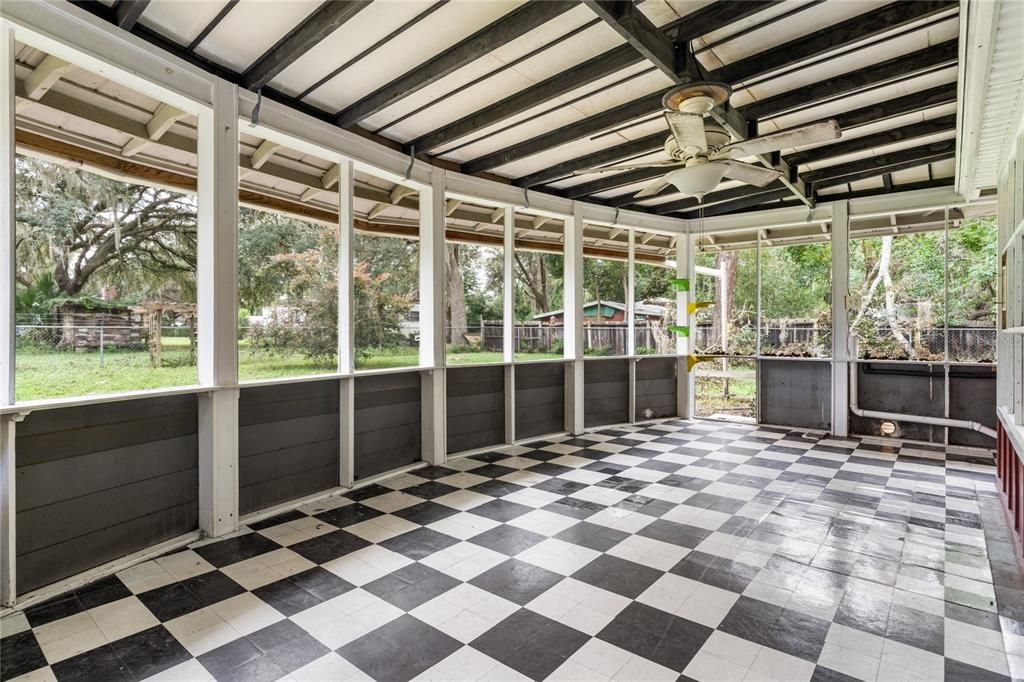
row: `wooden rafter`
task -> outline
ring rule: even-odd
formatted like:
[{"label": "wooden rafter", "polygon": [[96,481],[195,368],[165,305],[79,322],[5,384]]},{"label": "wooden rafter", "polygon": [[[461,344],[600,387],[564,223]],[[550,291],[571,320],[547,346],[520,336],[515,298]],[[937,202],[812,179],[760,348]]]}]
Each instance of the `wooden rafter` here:
[{"label": "wooden rafter", "polygon": [[246,88],[255,90],[264,86],[288,66],[342,26],[370,4],[370,0],[346,0],[342,2],[326,2],[290,31],[242,73],[242,82]]}]

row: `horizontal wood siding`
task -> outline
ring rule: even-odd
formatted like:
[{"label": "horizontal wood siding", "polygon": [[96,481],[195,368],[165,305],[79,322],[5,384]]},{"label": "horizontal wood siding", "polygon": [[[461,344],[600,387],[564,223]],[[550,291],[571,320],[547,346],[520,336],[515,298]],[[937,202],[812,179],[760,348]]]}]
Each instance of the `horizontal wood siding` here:
[{"label": "horizontal wood siding", "polygon": [[623,423],[629,421],[629,374],[628,359],[586,359],[584,366],[584,426],[588,428],[605,425]]},{"label": "horizontal wood siding", "polygon": [[504,367],[499,366],[481,367],[451,367],[446,370],[446,393],[447,453],[455,453],[502,444],[505,440]]},{"label": "horizontal wood siding", "polygon": [[355,479],[359,480],[417,462],[421,459],[421,378],[418,370],[409,372],[355,377],[354,440],[354,457]]},{"label": "horizontal wood siding", "polygon": [[241,388],[239,403],[239,507],[242,515],[337,486],[339,482],[339,383],[333,379],[299,383]]},{"label": "horizontal wood siding", "polygon": [[519,364],[515,366],[515,391],[516,439],[524,439],[554,433],[564,432],[565,428],[565,375],[564,364],[560,362]]},{"label": "horizontal wood siding", "polygon": [[758,365],[758,381],[757,394],[759,398],[760,422],[764,424],[828,430],[831,426],[831,364],[830,360],[813,361],[778,359],[761,359]]},{"label": "horizontal wood siding", "polygon": [[25,592],[64,579],[104,563],[195,529],[198,524],[198,498],[197,399],[195,394],[130,400],[32,412],[16,428],[16,464],[16,540],[18,592]]},{"label": "horizontal wood siding", "polygon": [[677,373],[678,360],[673,357],[645,358],[636,362],[635,385],[635,397],[636,419],[643,420],[664,417],[672,417],[677,415]]}]

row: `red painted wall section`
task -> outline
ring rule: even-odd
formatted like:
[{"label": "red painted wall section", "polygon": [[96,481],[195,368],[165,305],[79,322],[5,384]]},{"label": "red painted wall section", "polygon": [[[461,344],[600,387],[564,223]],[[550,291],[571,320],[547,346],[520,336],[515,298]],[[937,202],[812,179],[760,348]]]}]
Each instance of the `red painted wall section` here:
[{"label": "red painted wall section", "polygon": [[1024,545],[1024,464],[1021,459],[1024,454],[1016,451],[1000,420],[997,426],[997,474],[999,481],[999,487],[1015,537],[1018,554],[1022,552]]}]

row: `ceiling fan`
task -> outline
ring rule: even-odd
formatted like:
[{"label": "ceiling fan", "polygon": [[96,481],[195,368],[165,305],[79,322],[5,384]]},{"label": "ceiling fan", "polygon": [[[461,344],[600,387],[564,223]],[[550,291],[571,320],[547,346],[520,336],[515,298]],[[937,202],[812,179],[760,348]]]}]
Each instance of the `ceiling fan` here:
[{"label": "ceiling fan", "polygon": [[683,194],[696,197],[700,201],[726,177],[754,186],[764,187],[781,176],[780,172],[771,168],[742,162],[737,159],[774,152],[798,146],[837,139],[842,135],[836,120],[824,121],[735,142],[721,125],[705,118],[715,107],[727,101],[731,94],[731,88],[727,84],[711,82],[695,82],[672,89],[663,98],[664,115],[672,134],[666,139],[664,150],[671,160],[638,164],[605,166],[578,170],[576,174],[623,171],[651,168],[674,168],[633,196],[640,198],[656,195],[672,184]]}]

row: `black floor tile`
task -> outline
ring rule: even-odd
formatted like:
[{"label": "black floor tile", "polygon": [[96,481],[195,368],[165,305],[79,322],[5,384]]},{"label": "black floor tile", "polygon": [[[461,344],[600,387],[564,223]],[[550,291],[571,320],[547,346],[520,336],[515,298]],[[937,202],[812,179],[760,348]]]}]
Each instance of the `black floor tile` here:
[{"label": "black floor tile", "polygon": [[289,549],[317,564],[321,564],[351,553],[372,544],[362,538],[342,530],[338,530],[290,545]]},{"label": "black floor tile", "polygon": [[33,633],[29,630],[5,637],[0,642],[0,680],[8,680],[47,666],[47,661]]},{"label": "black floor tile", "polygon": [[769,634],[784,609],[779,606],[741,595],[717,628],[722,631],[740,638],[759,644],[765,644],[768,640]]},{"label": "black floor tile", "polygon": [[885,636],[889,639],[941,655],[944,653],[944,617],[913,609],[897,604],[893,604],[890,610]]},{"label": "black floor tile", "polygon": [[253,594],[285,616],[291,616],[306,610],[321,603],[321,600],[286,578],[271,583],[252,590]]},{"label": "black floor tile", "polygon": [[460,642],[438,630],[425,624],[409,615],[405,615],[340,648],[337,652],[372,679],[384,682],[405,682],[419,675],[463,646]]},{"label": "black floor tile", "polygon": [[637,535],[650,538],[688,548],[694,548],[711,535],[712,531],[662,519],[658,519],[640,530]]},{"label": "black floor tile", "polygon": [[31,627],[36,627],[82,612],[85,608],[75,594],[68,594],[51,599],[25,610],[25,615]]},{"label": "black floor tile", "polygon": [[359,503],[354,503],[315,515],[317,519],[337,527],[342,528],[375,518],[383,515],[384,513],[378,510]]},{"label": "black floor tile", "polygon": [[228,539],[197,547],[194,551],[211,564],[218,568],[226,566],[279,549],[280,545],[259,533],[250,533],[237,537]]},{"label": "black floor tile", "polygon": [[663,575],[661,571],[616,557],[603,554],[573,574],[573,578],[632,599],[636,598]]},{"label": "black floor tile", "polygon": [[413,560],[421,560],[460,541],[452,537],[428,528],[417,528],[377,544],[386,548],[399,553]]},{"label": "black floor tile", "polygon": [[625,609],[609,624],[598,633],[597,637],[614,645],[678,672],[684,669],[710,636],[712,632],[710,628],[672,615],[658,609],[634,602]]},{"label": "black floor tile", "polygon": [[431,500],[457,491],[459,488],[436,481],[431,481],[403,489],[402,492],[427,500]]},{"label": "black floor tile", "polygon": [[500,499],[496,499],[473,508],[470,513],[504,523],[530,512],[532,508],[527,506]]},{"label": "black floor tile", "polygon": [[475,544],[509,556],[514,556],[544,540],[545,536],[510,525],[500,525],[472,537],[469,541]]},{"label": "black floor tile", "polygon": [[364,589],[405,611],[410,611],[459,585],[460,581],[446,574],[415,562],[375,581],[363,586]]},{"label": "black floor tile", "polygon": [[262,521],[245,524],[252,530],[257,531],[276,526],[281,524],[306,518],[307,515],[296,510],[293,510],[261,520]]},{"label": "black floor tile", "polygon": [[162,624],[115,641],[110,645],[136,679],[144,679],[173,667],[190,659],[191,655]]},{"label": "black floor tile", "polygon": [[470,584],[523,606],[562,580],[563,576],[531,564],[514,559],[509,559],[470,580]]},{"label": "black floor tile", "polygon": [[427,525],[461,512],[457,509],[426,500],[425,502],[393,512],[393,515],[419,525]]},{"label": "black floor tile", "polygon": [[107,644],[53,664],[51,669],[59,682],[95,682],[99,680],[106,682],[133,681],[133,676],[128,667],[109,644]]},{"label": "black floor tile", "polygon": [[792,610],[784,609],[775,622],[768,634],[766,644],[772,648],[812,662],[817,662],[830,627],[831,622]]},{"label": "black floor tile", "polygon": [[582,521],[553,536],[557,539],[568,542],[601,552],[605,552],[627,538],[629,534],[618,530]]},{"label": "black floor tile", "polygon": [[991,671],[967,664],[950,658],[945,658],[945,678],[946,682],[1010,682],[1011,678]]},{"label": "black floor tile", "polygon": [[526,609],[521,609],[472,642],[471,646],[505,665],[534,680],[542,680],[552,673],[589,640],[588,636],[569,627]]}]

